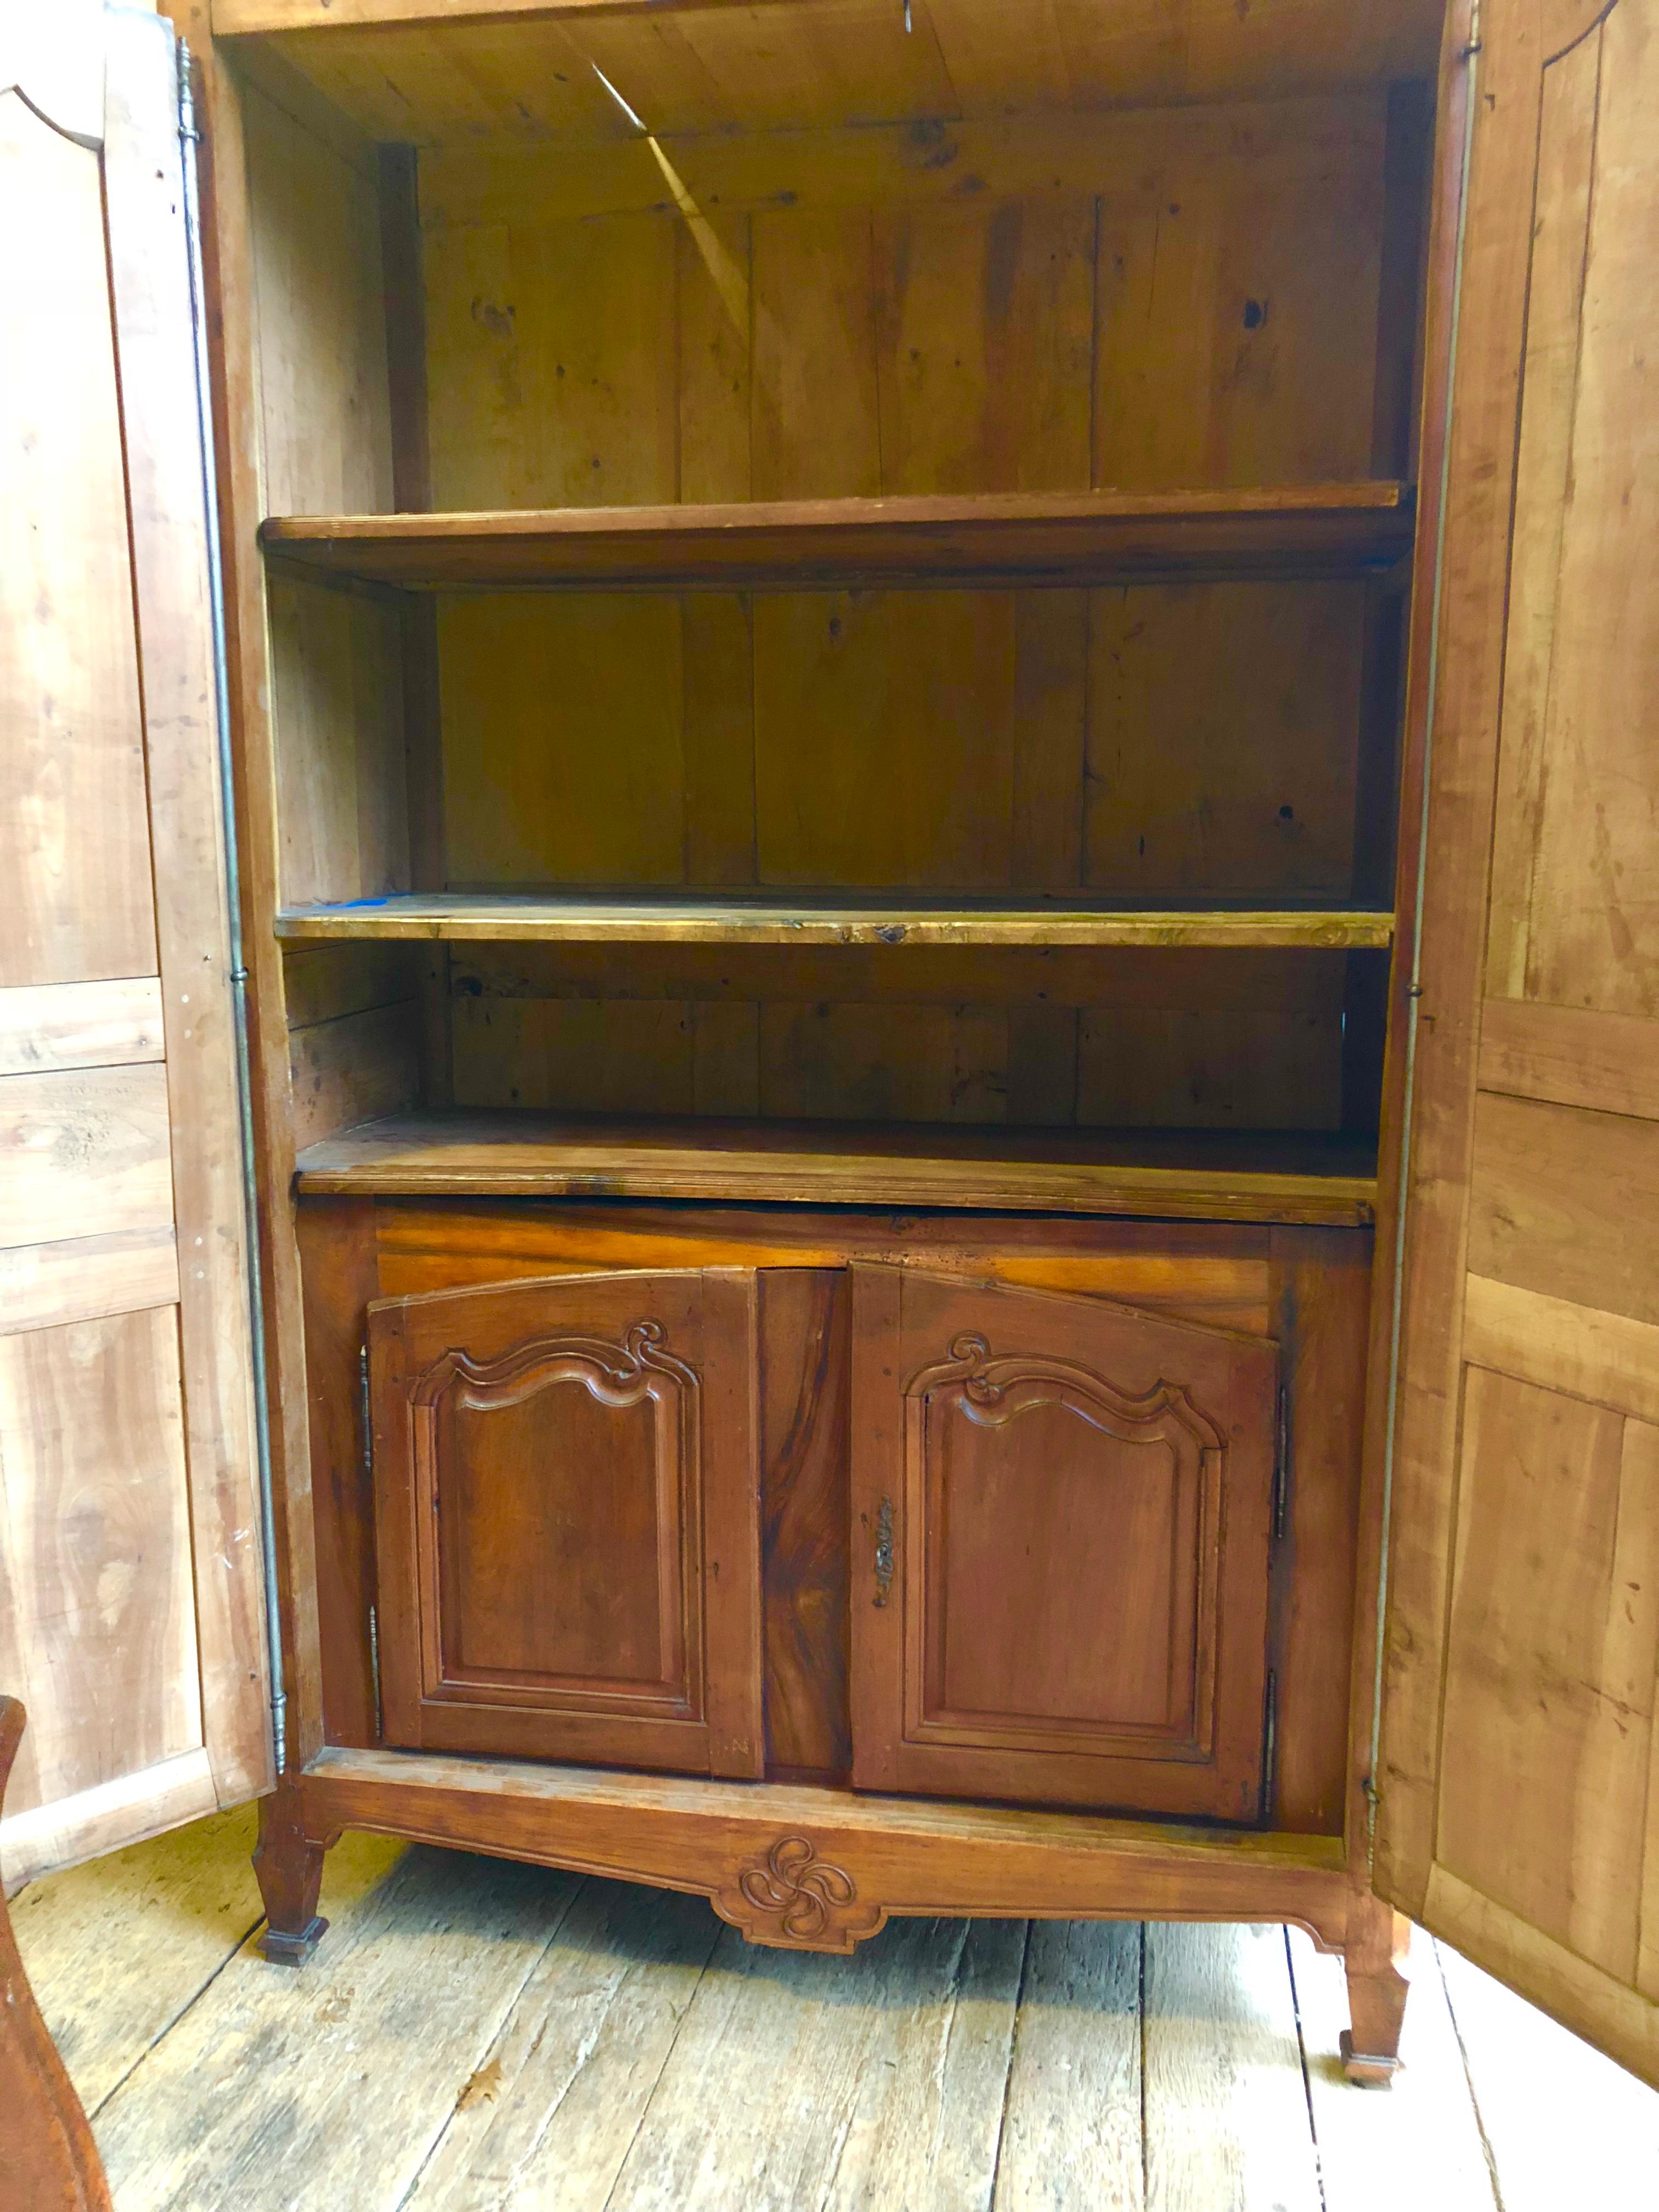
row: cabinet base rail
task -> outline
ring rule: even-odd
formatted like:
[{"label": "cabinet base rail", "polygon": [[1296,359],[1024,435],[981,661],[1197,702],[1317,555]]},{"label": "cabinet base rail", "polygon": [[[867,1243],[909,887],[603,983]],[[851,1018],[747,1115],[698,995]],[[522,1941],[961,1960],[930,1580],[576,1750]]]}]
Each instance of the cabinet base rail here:
[{"label": "cabinet base rail", "polygon": [[323,1852],[349,1827],[707,1896],[716,1913],[752,1942],[847,1954],[895,1915],[1273,1922],[1303,1927],[1322,1949],[1345,1956],[1354,2030],[1343,2051],[1351,2080],[1385,2085],[1396,2060],[1407,1985],[1399,1966],[1407,1924],[1373,1896],[1338,1838],[1228,1832],[1091,1815],[896,1798],[791,1784],[746,1784],[338,1747],[325,1750],[263,1803],[256,1869],[270,1924],[261,1943],[267,1957],[299,1964],[323,1931],[316,1914]]}]

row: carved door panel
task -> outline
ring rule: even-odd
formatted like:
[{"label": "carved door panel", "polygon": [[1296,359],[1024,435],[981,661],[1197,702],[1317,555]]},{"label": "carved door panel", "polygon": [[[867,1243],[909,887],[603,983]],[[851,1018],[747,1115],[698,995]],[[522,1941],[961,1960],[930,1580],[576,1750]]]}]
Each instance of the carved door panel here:
[{"label": "carved door panel", "polygon": [[384,1741],[410,1747],[539,1756],[752,1778],[762,1772],[757,1474],[754,1412],[757,1285],[752,1270],[583,1275],[390,1300],[369,1308],[380,1660]]},{"label": "carved door panel", "polygon": [[942,1278],[905,1267],[854,1268],[853,1415],[854,1777],[859,1787],[1256,1819],[1263,1793],[1268,1585],[1279,1362],[1273,1342],[1155,1318],[1102,1300]]}]

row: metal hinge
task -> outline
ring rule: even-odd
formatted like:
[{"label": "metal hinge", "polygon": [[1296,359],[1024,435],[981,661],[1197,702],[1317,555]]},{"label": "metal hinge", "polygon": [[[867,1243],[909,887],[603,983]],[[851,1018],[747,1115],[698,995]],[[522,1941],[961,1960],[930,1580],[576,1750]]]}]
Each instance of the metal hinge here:
[{"label": "metal hinge", "polygon": [[375,1735],[378,1742],[384,1735],[382,1709],[380,1670],[377,1609],[372,1602],[368,1608],[369,1649],[373,1687]]},{"label": "metal hinge", "polygon": [[360,1349],[359,1373],[360,1413],[362,1429],[362,1469],[365,1476],[372,1479],[374,1468],[373,1431],[369,1346],[366,1340]]},{"label": "metal hinge", "polygon": [[1277,1687],[1276,1672],[1270,1668],[1267,1675],[1263,1731],[1263,1759],[1261,1805],[1262,1820],[1267,1820],[1272,1817],[1276,1784],[1277,1737],[1276,1699]]},{"label": "metal hinge", "polygon": [[1288,1394],[1282,1382],[1279,1389],[1276,1411],[1275,1453],[1273,1503],[1273,1533],[1275,1542],[1284,1540],[1287,1527],[1289,1472],[1290,1463]]}]

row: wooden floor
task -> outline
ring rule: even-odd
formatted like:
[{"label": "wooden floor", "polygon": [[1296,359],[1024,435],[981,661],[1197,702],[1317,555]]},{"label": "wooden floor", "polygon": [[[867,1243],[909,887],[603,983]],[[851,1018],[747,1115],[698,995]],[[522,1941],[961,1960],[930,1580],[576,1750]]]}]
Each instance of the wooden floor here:
[{"label": "wooden floor", "polygon": [[1455,1956],[1419,1936],[1404,2075],[1388,2094],[1346,2087],[1334,2063],[1344,2007],[1340,1966],[1276,1929],[896,1921],[847,1960],[750,1948],[701,1901],[359,1836],[331,1854],[323,1902],[332,1929],[302,1973],[268,1966],[248,1948],[259,1913],[247,1860],[252,1815],[236,1813],[34,1886],[13,1903],[18,1938],[44,2009],[94,2119],[119,2212],[680,2212],[683,2208],[1109,2212],[1547,2212],[1659,2204],[1659,2099]]}]

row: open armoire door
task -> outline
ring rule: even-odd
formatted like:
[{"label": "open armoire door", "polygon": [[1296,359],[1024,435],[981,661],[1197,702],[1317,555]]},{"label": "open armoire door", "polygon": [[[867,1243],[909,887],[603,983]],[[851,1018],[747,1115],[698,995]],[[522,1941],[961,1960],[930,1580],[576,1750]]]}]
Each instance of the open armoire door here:
[{"label": "open armoire door", "polygon": [[8,1886],[267,1790],[273,1755],[230,909],[222,811],[208,500],[177,44],[170,24],[145,10],[70,2],[0,14],[0,219],[8,242],[0,316],[0,1691],[28,1711],[0,1826],[0,1862]]},{"label": "open armoire door", "polygon": [[1435,647],[1413,656],[1430,734],[1427,830],[1412,1042],[1397,1055],[1412,1117],[1401,1247],[1374,1881],[1393,1902],[1652,2081],[1659,2075],[1659,0],[1484,0],[1473,76],[1462,289],[1450,334],[1455,348]]}]

